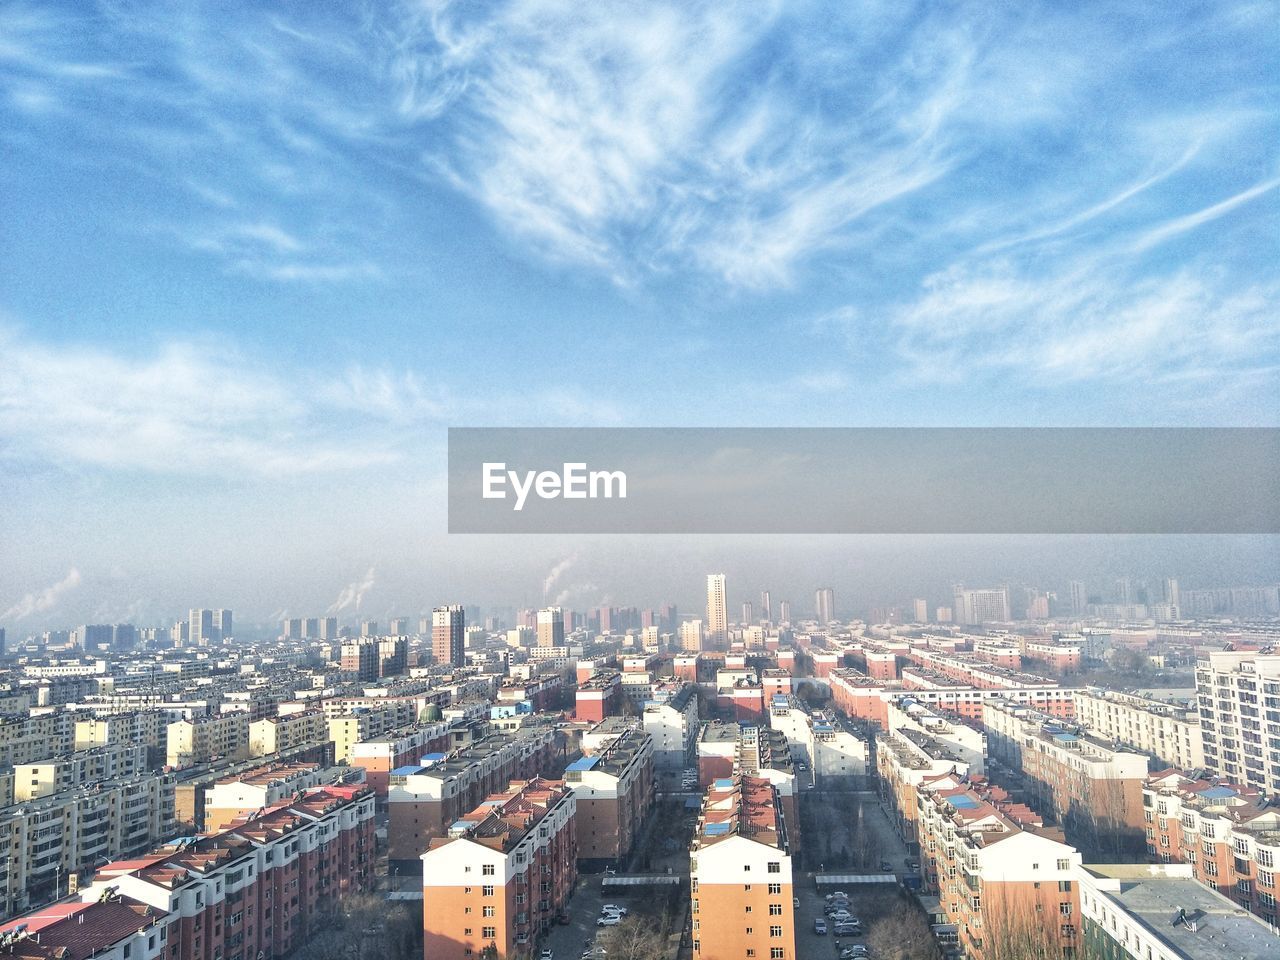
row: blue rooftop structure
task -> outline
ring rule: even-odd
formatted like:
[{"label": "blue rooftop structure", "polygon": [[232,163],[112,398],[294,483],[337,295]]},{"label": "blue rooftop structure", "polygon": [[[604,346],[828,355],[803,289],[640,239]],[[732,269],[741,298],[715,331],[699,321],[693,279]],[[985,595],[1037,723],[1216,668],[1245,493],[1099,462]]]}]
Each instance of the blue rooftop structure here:
[{"label": "blue rooftop structure", "polygon": [[406,765],[394,769],[390,772],[394,776],[408,776],[419,772],[425,768],[417,765]]},{"label": "blue rooftop structure", "polygon": [[732,778],[719,778],[714,781],[713,786],[718,789],[729,789],[733,787],[733,782]]},{"label": "blue rooftop structure", "polygon": [[947,798],[949,803],[958,809],[974,809],[978,806],[978,802],[973,798],[967,795],[959,794]]},{"label": "blue rooftop structure", "polygon": [[1208,799],[1227,799],[1237,796],[1236,791],[1226,786],[1214,786],[1198,793],[1198,796]]},{"label": "blue rooftop structure", "polygon": [[598,756],[593,755],[580,758],[569,765],[566,770],[573,771],[589,771],[600,761]]},{"label": "blue rooftop structure", "polygon": [[708,836],[719,836],[724,835],[730,832],[731,824],[728,822],[713,822],[706,825],[703,833]]}]

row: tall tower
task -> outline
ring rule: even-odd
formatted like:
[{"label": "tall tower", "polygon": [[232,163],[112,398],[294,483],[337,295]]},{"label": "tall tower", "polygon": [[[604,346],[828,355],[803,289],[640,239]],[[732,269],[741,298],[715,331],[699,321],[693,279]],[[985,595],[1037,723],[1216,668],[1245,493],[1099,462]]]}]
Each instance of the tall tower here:
[{"label": "tall tower", "polygon": [[745,625],[751,625],[754,621],[754,613],[752,604],[749,600],[742,603],[742,618],[741,623]]},{"label": "tall tower", "polygon": [[816,618],[821,625],[826,625],[835,619],[834,606],[834,592],[831,587],[817,589],[815,596],[815,606]]},{"label": "tall tower", "polygon": [[465,614],[463,605],[456,604],[435,608],[432,613],[432,650],[437,664],[465,665]]},{"label": "tall tower", "polygon": [[536,642],[538,647],[564,647],[565,630],[563,610],[558,606],[538,610],[536,624]]},{"label": "tall tower", "polygon": [[1073,616],[1079,616],[1084,614],[1087,606],[1087,592],[1085,582],[1080,580],[1074,580],[1070,582],[1070,602],[1071,612]]},{"label": "tall tower", "polygon": [[706,640],[713,649],[727,645],[728,631],[726,589],[726,578],[724,574],[715,574],[707,576],[707,601]]},{"label": "tall tower", "polygon": [[761,619],[767,622],[772,622],[772,611],[770,591],[764,589],[761,593]]}]

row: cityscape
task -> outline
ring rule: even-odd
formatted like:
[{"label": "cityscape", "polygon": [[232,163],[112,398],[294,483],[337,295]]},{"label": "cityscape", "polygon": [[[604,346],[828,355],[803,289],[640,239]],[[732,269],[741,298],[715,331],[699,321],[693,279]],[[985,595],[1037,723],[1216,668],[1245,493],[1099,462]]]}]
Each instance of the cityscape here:
[{"label": "cityscape", "polygon": [[180,0],[0,0],[0,960],[1280,960],[1280,34],[1274,1],[952,3],[864,0]]},{"label": "cityscape", "polygon": [[902,958],[906,960],[1101,957],[1206,958],[1278,956],[1276,865],[1280,846],[1280,585],[1184,589],[1176,577],[1070,581],[1061,592],[956,584],[945,598],[912,598],[856,617],[831,585],[793,599],[708,574],[702,609],[550,606],[499,613],[460,603],[382,622],[329,614],[283,619],[270,639],[238,640],[233,610],[202,607],[169,624],[90,624],[6,637],[0,824],[6,856],[0,938],[11,955],[176,958],[316,957],[531,958]]}]

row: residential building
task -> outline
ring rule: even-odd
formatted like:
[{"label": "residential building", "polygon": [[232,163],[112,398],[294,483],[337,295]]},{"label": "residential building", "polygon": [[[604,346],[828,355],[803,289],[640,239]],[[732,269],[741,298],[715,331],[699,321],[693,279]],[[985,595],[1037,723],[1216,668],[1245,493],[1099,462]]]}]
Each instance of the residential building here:
[{"label": "residential building", "polygon": [[819,588],[815,593],[815,618],[820,626],[827,626],[835,619],[834,592],[832,588]]},{"label": "residential building", "polygon": [[132,745],[115,744],[94,747],[25,764],[15,764],[13,771],[13,802],[21,803],[97,782],[138,777],[148,772],[148,748],[141,744]]},{"label": "residential building", "polygon": [[558,607],[550,607],[538,611],[536,615],[536,644],[540,647],[563,647],[565,638],[564,615],[562,608]]},{"label": "residential building", "polygon": [[967,589],[958,584],[953,591],[953,616],[958,623],[969,625],[977,625],[988,622],[1006,622],[1011,619],[1008,589],[1004,587],[981,589]]},{"label": "residential building", "polygon": [[249,757],[257,757],[271,755],[328,740],[328,722],[323,712],[316,710],[306,710],[301,712],[260,719],[252,722],[249,728]]},{"label": "residential building", "polygon": [[249,716],[243,713],[226,713],[179,720],[168,725],[166,735],[166,764],[175,769],[219,758],[241,760],[249,758]]},{"label": "residential building", "polygon": [[1147,775],[1147,757],[1091,737],[1081,728],[1004,699],[986,702],[983,712],[990,758],[1026,778],[1031,791],[1031,805],[1063,828],[1070,843],[1094,856],[1140,855],[1142,848],[1142,787]]},{"label": "residential building", "polygon": [[350,768],[325,767],[316,763],[287,763],[261,767],[222,778],[205,790],[203,831],[210,832],[224,829],[237,820],[278,804],[307,789],[341,781]]},{"label": "residential building", "polygon": [[1255,917],[1240,912],[1230,900],[1196,883],[1185,866],[1137,864],[1087,864],[1078,869],[1083,956],[1122,960],[1234,960],[1280,956],[1280,942],[1274,930]]},{"label": "residential building", "polygon": [[712,574],[707,576],[706,628],[706,640],[712,648],[721,649],[727,646],[728,632],[726,585],[725,574]]},{"label": "residential building", "polygon": [[629,855],[653,807],[655,797],[653,741],[651,737],[634,723],[618,732],[611,731],[603,745],[595,747],[564,769],[564,784],[574,792],[576,802],[578,858],[586,867],[618,866]]},{"label": "residential building", "polygon": [[90,956],[96,960],[164,960],[175,947],[169,942],[175,919],[171,913],[118,894],[111,894],[100,900],[62,902],[34,910],[0,926],[0,953],[21,960],[71,960]]},{"label": "residential building", "polygon": [[1075,694],[1076,720],[1098,737],[1119,741],[1152,758],[1162,765],[1185,770],[1205,768],[1205,756],[1202,738],[1199,713],[1194,703],[1185,707],[1134,693],[1127,693],[1095,688]]},{"label": "residential building", "polygon": [[537,779],[511,782],[505,791],[488,796],[484,802],[452,823],[446,836],[435,837],[421,857],[423,876],[424,960],[463,960],[481,956],[487,948],[499,957],[531,956],[535,939],[565,909],[577,878],[576,798],[563,782]]},{"label": "residential building", "polygon": [[463,606],[457,604],[435,608],[432,613],[432,650],[436,664],[446,664],[456,666],[465,666],[465,614]]},{"label": "residential building", "polygon": [[753,776],[738,776],[713,780],[704,797],[690,856],[693,956],[699,960],[735,960],[746,957],[792,960],[796,957],[791,846],[787,823],[773,783]]},{"label": "residential building", "polygon": [[333,914],[346,897],[373,890],[374,800],[367,786],[318,786],[235,822],[223,830],[185,839],[140,857],[110,863],[100,869],[81,895],[86,902],[113,895],[126,896],[175,917],[166,960],[281,959],[306,943],[320,918]]},{"label": "residential building", "polygon": [[652,700],[644,705],[642,715],[643,729],[652,737],[655,768],[660,772],[678,772],[688,766],[694,755],[694,746],[699,728],[698,701],[695,684],[681,682],[674,692],[663,691],[660,699]]},{"label": "residential building", "polygon": [[1196,681],[1202,740],[1207,768],[1221,776],[1271,794],[1280,793],[1280,655],[1268,650],[1261,652],[1233,651],[1212,653],[1197,662]]}]

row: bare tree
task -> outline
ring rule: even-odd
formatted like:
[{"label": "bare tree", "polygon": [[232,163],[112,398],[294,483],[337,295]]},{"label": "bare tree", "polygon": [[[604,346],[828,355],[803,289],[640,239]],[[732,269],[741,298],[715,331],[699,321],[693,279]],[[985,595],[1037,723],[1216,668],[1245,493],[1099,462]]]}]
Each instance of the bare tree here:
[{"label": "bare tree", "polygon": [[646,917],[628,916],[619,924],[609,929],[598,938],[611,960],[665,960],[666,946],[664,934],[652,920]]},{"label": "bare tree", "polygon": [[873,955],[881,960],[939,960],[941,952],[924,913],[915,901],[903,895],[882,898],[887,902],[876,905],[876,912],[881,915],[869,925],[867,939],[867,944]]},{"label": "bare tree", "polygon": [[1062,927],[1063,918],[1055,914],[1051,916],[1036,909],[1036,902],[1029,898],[1008,899],[986,896],[982,913],[982,926],[970,930],[970,936],[981,940],[981,947],[971,952],[984,960],[1064,960],[1073,955],[1074,938],[1064,937]]}]

